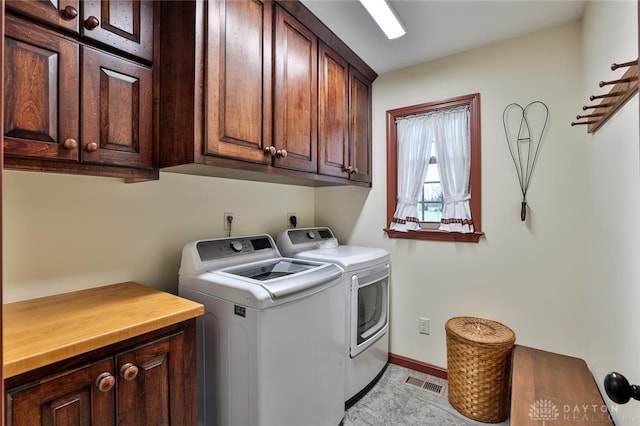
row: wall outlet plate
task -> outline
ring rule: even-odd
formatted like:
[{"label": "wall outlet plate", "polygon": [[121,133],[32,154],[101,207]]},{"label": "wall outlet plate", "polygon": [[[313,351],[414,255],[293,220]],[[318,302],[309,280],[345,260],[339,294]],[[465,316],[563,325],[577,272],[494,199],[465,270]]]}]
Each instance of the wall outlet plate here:
[{"label": "wall outlet plate", "polygon": [[419,320],[419,333],[429,335],[429,319],[424,317],[420,317]]},{"label": "wall outlet plate", "polygon": [[223,220],[224,218],[224,230],[230,230],[232,225],[233,219],[233,213],[224,213]]},{"label": "wall outlet plate", "polygon": [[[298,223],[298,218],[295,212],[287,212],[286,217],[287,215],[287,220],[286,224],[287,228],[293,228],[297,227]],[[295,223],[296,221],[295,227],[294,224],[292,222],[292,218],[295,218]]]}]

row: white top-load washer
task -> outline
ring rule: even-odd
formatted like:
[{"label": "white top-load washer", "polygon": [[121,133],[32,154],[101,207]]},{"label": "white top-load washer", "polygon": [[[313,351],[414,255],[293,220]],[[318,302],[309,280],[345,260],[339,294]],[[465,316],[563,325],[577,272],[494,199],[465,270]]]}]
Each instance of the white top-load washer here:
[{"label": "white top-load washer", "polygon": [[331,230],[325,227],[289,229],[279,234],[277,240],[278,248],[285,256],[312,261],[333,263],[344,269],[344,303],[346,320],[346,365],[345,402],[348,407],[359,399],[374,384],[384,371],[388,361],[389,340],[388,335],[388,320],[390,269],[390,257],[386,249],[340,245]]},{"label": "white top-load washer", "polygon": [[343,271],[334,264],[283,258],[270,235],[251,236],[192,241],[183,248],[179,279],[179,295],[205,305],[205,314],[197,319],[198,425],[242,425],[261,426],[338,425],[344,417],[344,368],[345,316],[343,306]]}]

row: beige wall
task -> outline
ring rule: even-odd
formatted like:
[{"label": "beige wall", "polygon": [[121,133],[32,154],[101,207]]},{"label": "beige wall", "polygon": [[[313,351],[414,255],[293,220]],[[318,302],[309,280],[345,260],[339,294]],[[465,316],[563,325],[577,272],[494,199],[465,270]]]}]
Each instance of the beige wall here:
[{"label": "beige wall", "polygon": [[126,184],[120,179],[63,175],[5,170],[3,175],[4,231],[4,301],[8,302],[130,280],[175,293],[177,289],[177,275],[183,244],[190,240],[226,236],[223,226],[223,213],[234,212],[233,235],[268,233],[275,235],[286,227],[287,212],[297,212],[300,226],[312,226],[314,216],[313,188],[305,187],[163,173],[158,181],[132,184]]},{"label": "beige wall", "polygon": [[[476,315],[501,321],[515,329],[517,343],[585,358],[600,388],[605,374],[615,370],[624,373],[634,383],[640,382],[640,331],[636,317],[640,293],[640,243],[636,223],[640,205],[638,102],[637,95],[594,135],[588,135],[585,127],[569,127],[591,94],[607,93],[608,88],[599,89],[596,83],[621,75],[624,70],[613,73],[608,69],[612,62],[624,62],[637,58],[637,1],[605,1],[588,3],[583,21],[383,75],[374,83],[374,185],[370,191],[354,188],[325,188],[316,190],[316,222],[337,228],[341,239],[352,244],[381,246],[392,252],[391,352],[440,366],[446,366],[445,321],[455,315]],[[482,207],[484,237],[478,245],[387,239],[382,230],[386,225],[385,110],[471,93],[481,92],[482,138]],[[510,102],[524,104],[539,99],[548,105],[552,115],[528,195],[529,210],[526,224],[519,220],[519,192],[514,168],[508,153],[501,121],[504,108]],[[639,424],[640,403],[617,406],[604,397],[618,425]],[[418,316],[431,318],[431,335],[418,334]],[[338,218],[327,205],[331,202],[340,204],[343,214]]]},{"label": "beige wall", "polygon": [[[637,58],[636,2],[590,2],[583,21],[379,76],[374,85],[373,114],[374,180],[372,189],[354,187],[312,188],[161,173],[160,181],[128,185],[117,179],[9,171],[4,171],[4,295],[7,302],[131,279],[175,293],[181,246],[190,239],[223,236],[222,213],[235,212],[234,235],[268,232],[274,235],[286,226],[286,212],[297,212],[301,226],[330,225],[344,243],[387,248],[392,255],[391,352],[446,367],[445,320],[456,315],[474,315],[500,320],[515,330],[518,343],[585,358],[599,382],[607,371],[617,369],[636,383],[640,380],[640,342],[635,310],[640,299],[638,260],[640,252],[636,219],[640,203],[638,144],[638,101],[637,96],[595,135],[587,135],[585,128],[569,126],[590,94],[597,94],[597,82],[610,76],[609,64]],[[483,238],[479,244],[389,240],[382,231],[386,224],[385,110],[476,92],[481,93]],[[519,221],[520,195],[515,171],[507,149],[502,124],[502,111],[511,102],[524,104],[538,99],[546,103],[552,113],[528,196],[530,210],[526,224]],[[631,424],[640,417],[634,404],[618,408],[617,424]],[[420,315],[431,319],[431,335],[419,335],[417,323]]]},{"label": "beige wall", "polygon": [[[588,173],[584,184],[587,189],[583,222],[587,230],[587,250],[584,264],[586,279],[583,286],[586,297],[584,327],[587,334],[587,359],[597,381],[602,387],[602,380],[609,371],[619,371],[633,383],[640,383],[640,331],[637,312],[640,300],[640,232],[635,224],[640,210],[639,117],[638,98],[637,94],[608,122],[597,132],[586,139],[584,147]],[[608,92],[609,88],[601,89],[597,86],[598,81],[619,78],[627,70],[609,71],[610,63],[630,61],[638,56],[637,3],[633,2],[593,2],[586,10],[583,21],[583,78],[582,98],[587,100],[589,95]],[[632,402],[619,407],[608,401],[617,425],[636,425],[640,423],[640,404]]]},{"label": "beige wall", "polygon": [[[382,246],[390,251],[392,260],[391,325],[390,338],[391,352],[446,368],[445,321],[451,317],[461,315],[479,316],[504,322],[516,331],[518,343],[578,356],[585,356],[585,241],[581,216],[585,203],[586,129],[569,126],[583,103],[580,22],[383,75],[374,82],[373,118],[374,180],[371,191],[354,188],[325,188],[316,190],[316,222],[328,225],[339,231],[339,238],[352,244]],[[475,92],[481,93],[482,159],[482,225],[485,236],[479,244],[391,240],[381,231],[386,225],[385,110],[449,98]],[[550,109],[550,119],[528,195],[529,209],[527,223],[520,222],[520,194],[515,170],[507,148],[502,122],[503,109],[511,102],[524,105],[535,100],[543,101]],[[421,315],[431,319],[431,335],[418,334],[418,319]],[[329,205],[341,205],[342,216],[338,217]]]}]

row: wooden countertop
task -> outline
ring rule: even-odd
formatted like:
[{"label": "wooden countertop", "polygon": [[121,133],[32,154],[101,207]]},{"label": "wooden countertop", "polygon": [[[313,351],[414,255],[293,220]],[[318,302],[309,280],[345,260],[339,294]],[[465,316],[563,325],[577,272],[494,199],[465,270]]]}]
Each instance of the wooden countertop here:
[{"label": "wooden countertop", "polygon": [[204,313],[203,305],[168,293],[132,282],[125,282],[117,284],[7,304],[3,305],[3,376],[6,378],[124,340],[196,317]]},{"label": "wooden countertop", "polygon": [[511,426],[530,426],[541,421],[550,425],[570,425],[575,426],[614,425],[594,379],[584,360],[577,358],[518,345],[514,345],[513,354],[511,413],[510,420]]}]

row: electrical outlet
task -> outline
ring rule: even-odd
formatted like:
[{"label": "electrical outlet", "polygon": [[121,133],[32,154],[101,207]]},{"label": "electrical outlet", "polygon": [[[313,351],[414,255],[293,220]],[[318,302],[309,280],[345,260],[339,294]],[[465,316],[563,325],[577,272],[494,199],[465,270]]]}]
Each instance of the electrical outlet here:
[{"label": "electrical outlet", "polygon": [[419,333],[429,335],[429,320],[428,318],[420,317],[419,320]]},{"label": "electrical outlet", "polygon": [[286,224],[287,228],[293,228],[297,227],[298,223],[298,219],[296,213],[292,212],[288,212],[287,215],[287,220]]},{"label": "electrical outlet", "polygon": [[224,230],[229,230],[231,229],[231,225],[233,221],[233,213],[224,213],[224,218],[223,216],[224,222]]}]

